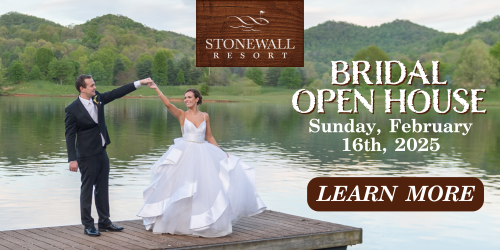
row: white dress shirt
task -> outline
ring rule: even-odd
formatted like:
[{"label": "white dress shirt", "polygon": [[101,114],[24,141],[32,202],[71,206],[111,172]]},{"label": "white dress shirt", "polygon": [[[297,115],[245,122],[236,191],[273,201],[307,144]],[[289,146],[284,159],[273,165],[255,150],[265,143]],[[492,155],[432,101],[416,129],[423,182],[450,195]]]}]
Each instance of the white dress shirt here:
[{"label": "white dress shirt", "polygon": [[[87,111],[92,118],[97,124],[98,122],[98,110],[96,106],[94,104],[92,100],[93,99],[87,100],[85,99],[80,96],[79,95],[79,100],[80,100]],[[134,84],[137,89],[140,85],[141,87],[140,81],[135,81]],[[105,142],[105,140],[102,134],[100,134],[102,139],[102,145],[104,148]]]}]

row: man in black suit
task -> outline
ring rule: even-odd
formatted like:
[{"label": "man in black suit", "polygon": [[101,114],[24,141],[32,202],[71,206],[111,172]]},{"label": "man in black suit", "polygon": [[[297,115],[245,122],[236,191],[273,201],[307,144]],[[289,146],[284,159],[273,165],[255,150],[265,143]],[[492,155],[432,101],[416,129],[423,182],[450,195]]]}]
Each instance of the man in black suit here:
[{"label": "man in black suit", "polygon": [[[104,116],[104,105],[114,100],[122,97],[135,90],[141,85],[145,85],[153,81],[149,78],[131,83],[108,92],[101,94],[95,91],[96,87],[92,77],[88,75],[80,75],[75,82],[75,87],[80,93],[78,98],[65,108],[65,132],[68,156],[69,167],[70,171],[76,172],[80,168],[82,182],[80,200],[81,219],[82,223],[85,227],[84,234],[91,236],[99,236],[101,231],[122,231],[124,227],[119,227],[115,225],[110,221],[108,189],[109,173],[110,169],[108,156],[106,152],[106,147],[110,142]],[[94,185],[96,190],[94,191],[96,207],[99,217],[98,224],[99,232],[94,226],[94,220],[91,215],[92,193]]]}]

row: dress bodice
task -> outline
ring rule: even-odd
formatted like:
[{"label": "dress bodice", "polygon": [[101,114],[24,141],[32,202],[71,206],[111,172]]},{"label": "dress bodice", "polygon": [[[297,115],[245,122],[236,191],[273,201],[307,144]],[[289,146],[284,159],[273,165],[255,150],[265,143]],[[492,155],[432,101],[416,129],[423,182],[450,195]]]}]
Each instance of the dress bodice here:
[{"label": "dress bodice", "polygon": [[183,127],[182,131],[183,133],[183,137],[186,141],[193,142],[204,142],[205,140],[206,127],[206,123],[205,119],[199,126],[200,127],[196,127],[192,122],[185,118]]}]

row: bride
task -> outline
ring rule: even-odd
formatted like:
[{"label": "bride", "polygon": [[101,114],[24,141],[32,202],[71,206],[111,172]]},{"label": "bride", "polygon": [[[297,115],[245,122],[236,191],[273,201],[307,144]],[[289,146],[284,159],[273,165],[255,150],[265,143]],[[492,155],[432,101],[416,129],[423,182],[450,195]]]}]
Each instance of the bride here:
[{"label": "bride", "polygon": [[185,93],[184,102],[188,109],[186,112],[178,108],[167,99],[154,83],[150,83],[150,88],[155,89],[170,113],[179,120],[183,136],[174,140],[174,144],[159,159],[151,168],[152,174],[151,183],[143,193],[144,205],[137,215],[143,218],[144,224],[147,230],[153,229],[153,233],[163,233],[178,234],[208,237],[220,237],[232,233],[232,224],[241,217],[255,215],[265,210],[266,206],[255,191],[255,172],[253,168],[234,156],[227,154],[219,148],[210,130],[210,120],[208,114],[198,110],[198,105],[202,105],[202,97],[199,91],[195,89],[188,89]]}]

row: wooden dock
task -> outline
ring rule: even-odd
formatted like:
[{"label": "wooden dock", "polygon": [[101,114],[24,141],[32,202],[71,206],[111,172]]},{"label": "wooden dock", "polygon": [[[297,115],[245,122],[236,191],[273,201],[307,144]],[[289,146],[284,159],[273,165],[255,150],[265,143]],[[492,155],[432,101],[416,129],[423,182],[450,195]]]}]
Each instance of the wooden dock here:
[{"label": "wooden dock", "polygon": [[113,249],[117,250],[128,249],[173,249],[236,250],[243,249],[258,250],[267,249],[271,250],[280,249],[345,249],[349,245],[362,244],[362,229],[316,220],[291,215],[268,210],[253,217],[243,219],[233,226],[233,233],[227,236],[218,238],[207,238],[164,234],[160,235],[145,230],[142,224],[142,220],[120,221],[115,223],[126,228],[123,232],[103,232],[100,237],[90,237],[83,234],[83,225],[77,225],[6,231],[0,231],[0,249]]}]

